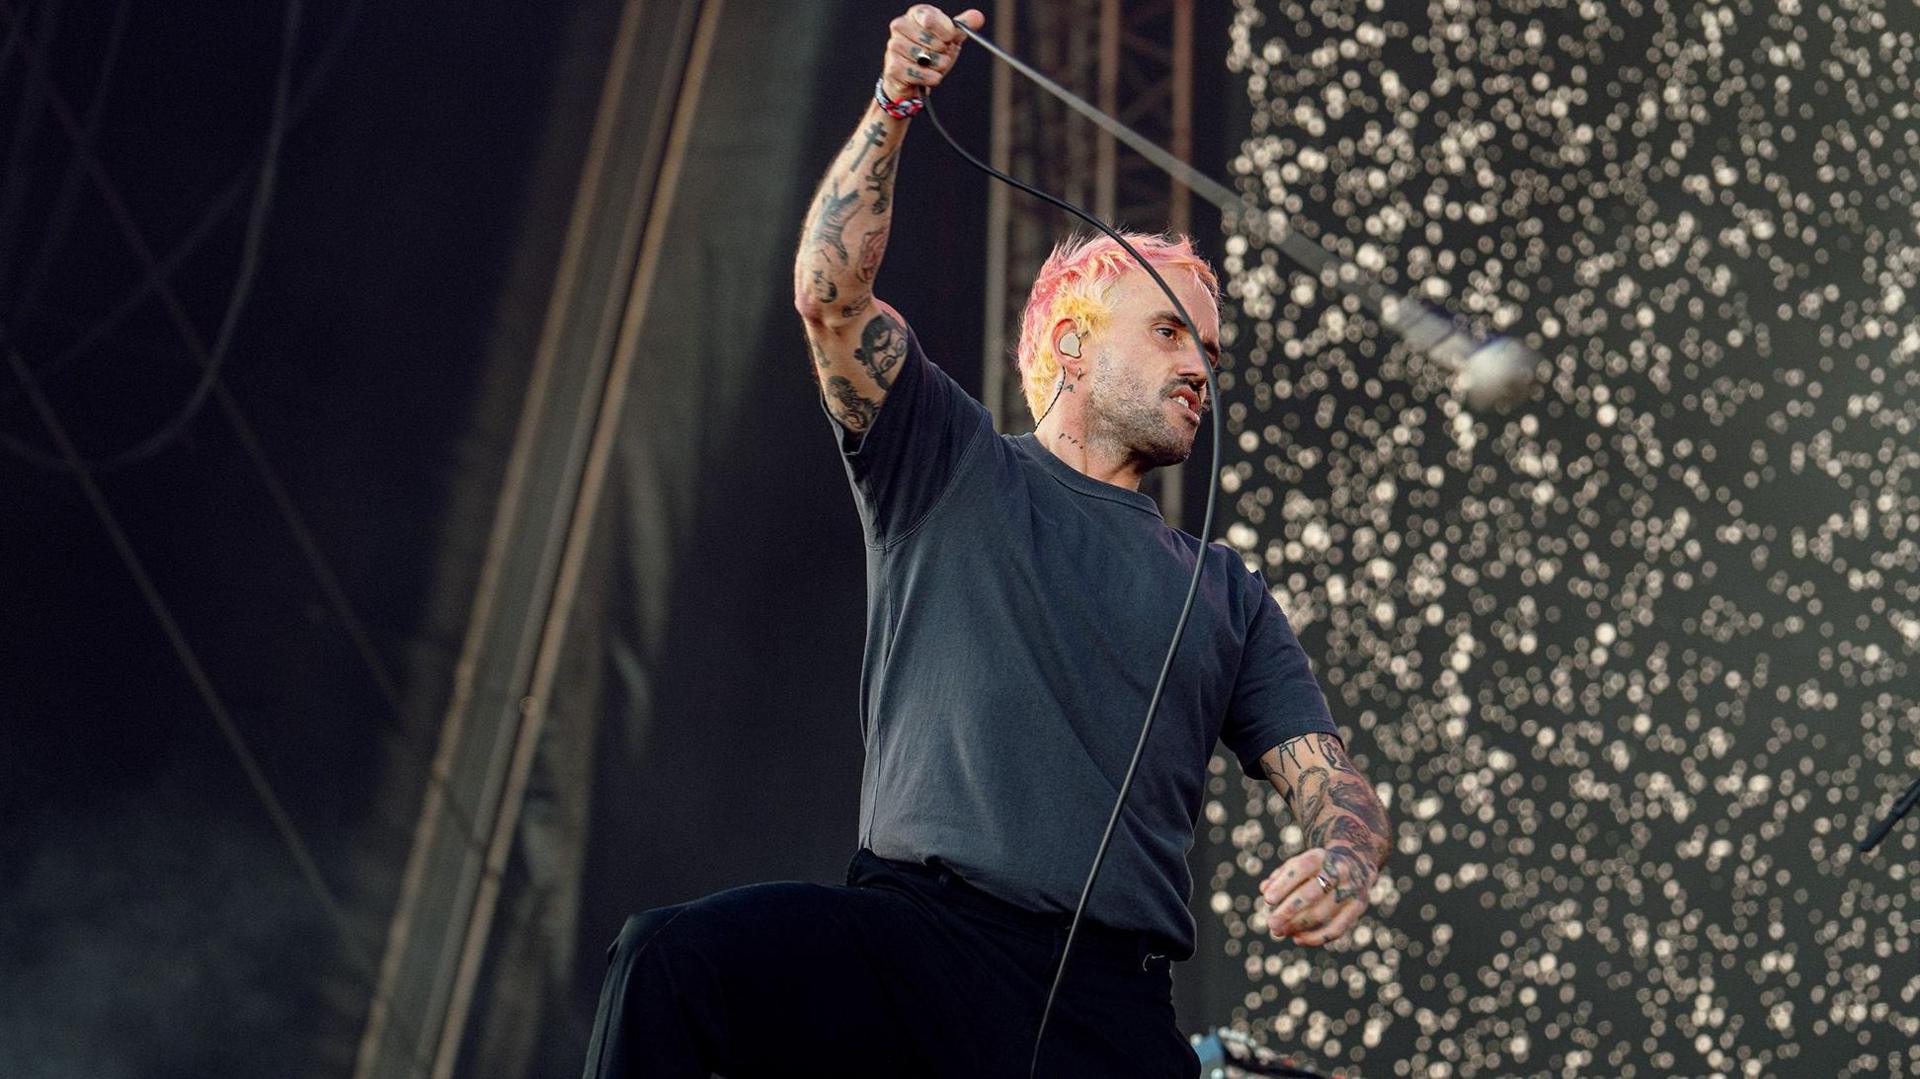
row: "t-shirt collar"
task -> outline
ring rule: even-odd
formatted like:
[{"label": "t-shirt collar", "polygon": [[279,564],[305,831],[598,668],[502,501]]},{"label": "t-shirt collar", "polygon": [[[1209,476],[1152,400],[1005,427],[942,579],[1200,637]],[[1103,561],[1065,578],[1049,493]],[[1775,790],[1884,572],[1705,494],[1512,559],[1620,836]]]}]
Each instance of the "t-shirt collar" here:
[{"label": "t-shirt collar", "polygon": [[1077,492],[1129,506],[1151,514],[1157,518],[1161,517],[1159,506],[1153,498],[1139,491],[1125,488],[1086,476],[1060,459],[1041,443],[1036,433],[1029,432],[1015,437],[1013,441],[1023,453],[1039,462],[1054,478]]}]

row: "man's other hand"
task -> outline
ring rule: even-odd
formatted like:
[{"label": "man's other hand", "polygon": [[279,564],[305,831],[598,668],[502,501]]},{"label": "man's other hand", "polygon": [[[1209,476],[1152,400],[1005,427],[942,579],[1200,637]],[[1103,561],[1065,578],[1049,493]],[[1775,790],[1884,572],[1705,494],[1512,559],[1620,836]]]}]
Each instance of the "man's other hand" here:
[{"label": "man's other hand", "polygon": [[1260,884],[1261,897],[1270,909],[1267,919],[1268,931],[1277,939],[1290,939],[1295,945],[1319,946],[1343,937],[1367,910],[1372,874],[1365,880],[1344,881],[1339,875],[1356,873],[1363,867],[1354,860],[1335,859],[1330,865],[1327,848],[1312,848],[1290,858]]}]

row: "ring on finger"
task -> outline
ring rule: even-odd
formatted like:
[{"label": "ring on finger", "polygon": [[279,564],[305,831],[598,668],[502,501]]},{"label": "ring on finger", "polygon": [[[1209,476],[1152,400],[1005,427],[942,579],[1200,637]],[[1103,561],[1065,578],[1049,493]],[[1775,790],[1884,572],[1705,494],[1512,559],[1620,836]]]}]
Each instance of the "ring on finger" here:
[{"label": "ring on finger", "polygon": [[1315,873],[1315,879],[1319,884],[1325,894],[1332,894],[1334,890],[1333,882],[1323,873]]},{"label": "ring on finger", "polygon": [[920,67],[933,67],[936,63],[936,57],[932,54],[923,49],[916,49],[913,53],[913,59]]}]

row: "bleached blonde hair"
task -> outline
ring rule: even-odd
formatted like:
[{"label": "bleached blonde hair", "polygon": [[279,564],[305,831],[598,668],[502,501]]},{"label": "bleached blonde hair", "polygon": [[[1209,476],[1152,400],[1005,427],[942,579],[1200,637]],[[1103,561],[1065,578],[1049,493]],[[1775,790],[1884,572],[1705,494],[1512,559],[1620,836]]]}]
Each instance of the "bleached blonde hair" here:
[{"label": "bleached blonde hair", "polygon": [[[1081,335],[1097,333],[1111,317],[1110,294],[1115,281],[1127,270],[1138,268],[1133,258],[1112,238],[1103,234],[1087,237],[1071,237],[1054,248],[1037,275],[1024,310],[1016,357],[1026,403],[1038,422],[1054,397],[1061,369],[1050,330],[1062,318],[1072,319]],[[1128,242],[1165,277],[1175,270],[1191,273],[1218,305],[1219,283],[1211,266],[1195,252],[1190,238],[1180,235],[1121,232]]]}]

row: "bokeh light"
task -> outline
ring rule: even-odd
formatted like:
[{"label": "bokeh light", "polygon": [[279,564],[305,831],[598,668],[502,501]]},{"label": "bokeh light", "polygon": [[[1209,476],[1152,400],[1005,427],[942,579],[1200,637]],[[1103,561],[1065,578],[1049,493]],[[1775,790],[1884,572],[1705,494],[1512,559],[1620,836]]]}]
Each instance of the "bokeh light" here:
[{"label": "bokeh light", "polygon": [[1475,414],[1449,393],[1447,376],[1384,335],[1356,302],[1243,236],[1227,239],[1225,535],[1271,583],[1395,820],[1396,846],[1371,917],[1340,947],[1308,950],[1267,938],[1254,884],[1301,844],[1276,794],[1216,757],[1203,827],[1225,857],[1200,887],[1248,980],[1235,1022],[1270,1044],[1368,1076],[1920,1075],[1920,860],[1913,821],[1865,858],[1850,845],[1920,771],[1920,492],[1919,322],[1910,299],[1920,265],[1919,7],[1870,2],[1282,2],[1238,0],[1229,63],[1247,90],[1253,125],[1233,165],[1240,188],[1383,281],[1534,346],[1553,366],[1537,400],[1508,414]]}]

